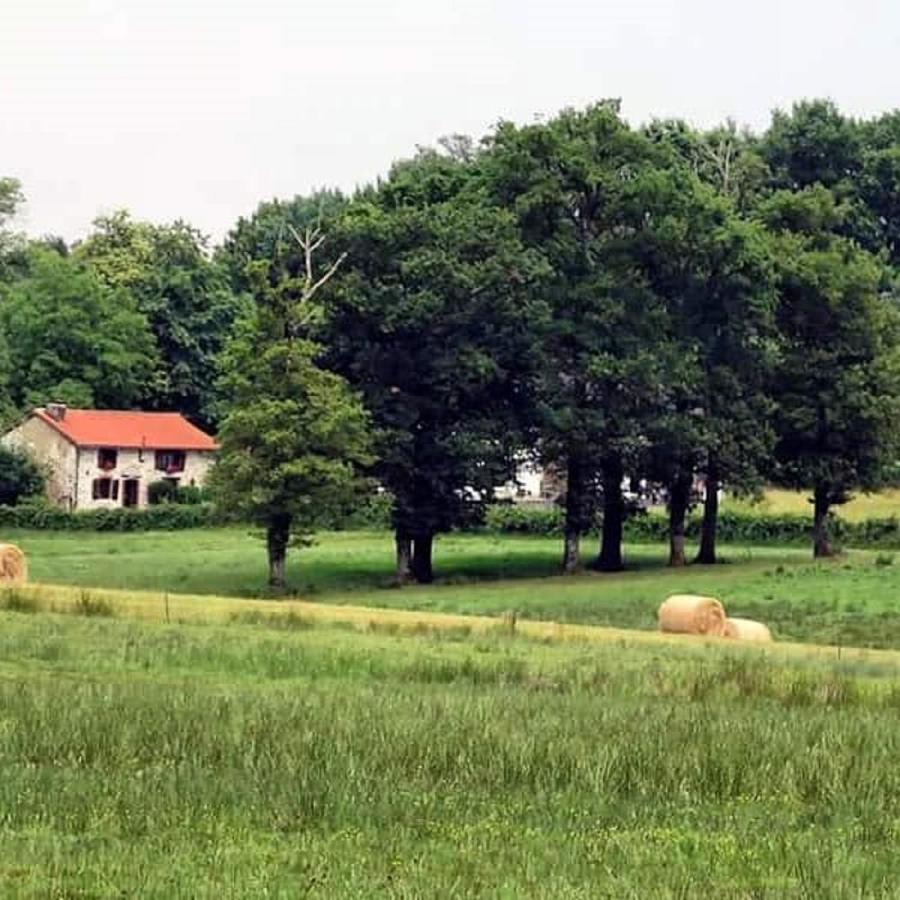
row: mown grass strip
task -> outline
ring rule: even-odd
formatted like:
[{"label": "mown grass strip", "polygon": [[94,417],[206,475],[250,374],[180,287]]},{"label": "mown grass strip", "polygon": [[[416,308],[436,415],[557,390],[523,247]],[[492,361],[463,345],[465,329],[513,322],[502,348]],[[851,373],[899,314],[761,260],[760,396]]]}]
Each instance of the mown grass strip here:
[{"label": "mown grass strip", "polygon": [[[93,589],[56,585],[33,584],[0,591],[0,607],[16,611],[38,611],[80,615],[103,615],[154,622],[210,624],[258,619],[274,622],[284,619],[286,624],[342,623],[361,630],[376,628],[409,632],[428,630],[469,632],[474,634],[508,632],[538,640],[635,644],[633,643],[714,645],[730,643],[721,639],[662,634],[658,632],[517,618],[512,615],[497,617],[349,605],[336,605],[295,600],[271,601],[214,596]],[[780,657],[797,654],[858,662],[871,662],[900,667],[900,651],[779,642],[771,645],[741,645],[752,651]]]}]

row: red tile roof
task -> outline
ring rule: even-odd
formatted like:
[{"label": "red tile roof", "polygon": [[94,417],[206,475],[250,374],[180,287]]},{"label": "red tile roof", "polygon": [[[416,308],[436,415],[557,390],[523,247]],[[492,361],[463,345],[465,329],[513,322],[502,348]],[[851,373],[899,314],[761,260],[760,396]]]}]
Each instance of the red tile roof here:
[{"label": "red tile roof", "polygon": [[100,446],[135,449],[140,448],[167,450],[184,450],[213,451],[219,446],[212,437],[193,425],[179,413],[158,413],[123,411],[66,409],[63,419],[59,421],[52,417],[41,407],[32,413],[77,446],[94,447]]}]

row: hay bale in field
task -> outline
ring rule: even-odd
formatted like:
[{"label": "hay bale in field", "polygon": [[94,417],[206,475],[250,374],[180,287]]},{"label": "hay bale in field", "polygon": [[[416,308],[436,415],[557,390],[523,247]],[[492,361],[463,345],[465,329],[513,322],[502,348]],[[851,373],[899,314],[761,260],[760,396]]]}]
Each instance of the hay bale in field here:
[{"label": "hay bale in field", "polygon": [[17,546],[10,544],[0,544],[0,586],[5,586],[21,584],[27,580],[27,564],[25,554]]},{"label": "hay bale in field", "polygon": [[672,595],[661,604],[658,612],[659,626],[662,632],[724,637],[726,628],[726,617],[721,602],[714,598],[696,595]]},{"label": "hay bale in field", "polygon": [[773,638],[768,627],[762,623],[752,620],[741,618],[728,618],[726,622],[726,632],[724,636],[739,640],[761,642],[772,642]]}]

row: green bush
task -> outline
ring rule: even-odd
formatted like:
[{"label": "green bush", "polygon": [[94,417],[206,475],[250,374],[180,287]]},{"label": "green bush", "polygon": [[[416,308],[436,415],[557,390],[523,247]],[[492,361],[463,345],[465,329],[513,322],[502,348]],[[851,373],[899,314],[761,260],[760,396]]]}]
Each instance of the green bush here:
[{"label": "green bush", "polygon": [[392,529],[392,509],[393,499],[389,493],[378,493],[370,496],[335,524],[335,528],[350,530],[375,530],[380,531]]},{"label": "green bush", "polygon": [[160,480],[149,483],[148,488],[148,505],[153,506],[164,504],[196,505],[206,502],[206,494],[202,488],[194,485],[181,486],[170,480]]},{"label": "green bush", "polygon": [[13,506],[29,498],[42,494],[44,487],[44,478],[38,466],[25,454],[8,448],[0,447],[0,506]]},{"label": "green bush", "polygon": [[175,502],[184,505],[195,505],[203,503],[207,500],[206,493],[203,488],[195,485],[178,486],[175,496]]},{"label": "green bush", "polygon": [[563,513],[561,507],[546,505],[521,505],[505,503],[488,506],[485,518],[484,529],[491,532],[539,535],[561,535],[563,526]]},{"label": "green bush", "polygon": [[153,506],[168,503],[172,503],[176,502],[178,491],[178,485],[173,481],[164,479],[151,482],[148,486],[148,505]]}]

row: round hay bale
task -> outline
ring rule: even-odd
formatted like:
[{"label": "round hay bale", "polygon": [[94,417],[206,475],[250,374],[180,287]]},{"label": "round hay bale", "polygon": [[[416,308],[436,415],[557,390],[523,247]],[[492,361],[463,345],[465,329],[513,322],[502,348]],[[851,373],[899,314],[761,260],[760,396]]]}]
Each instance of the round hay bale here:
[{"label": "round hay bale", "polygon": [[27,564],[24,552],[16,546],[11,544],[0,544],[0,586],[23,584],[27,581]]},{"label": "round hay bale", "polygon": [[752,620],[741,618],[728,618],[726,622],[726,637],[739,640],[761,642],[772,642],[773,638],[768,627],[762,623]]},{"label": "round hay bale", "polygon": [[659,626],[662,632],[689,634],[721,637],[726,635],[726,617],[721,602],[714,598],[696,595],[672,595],[661,604],[658,612]]}]

